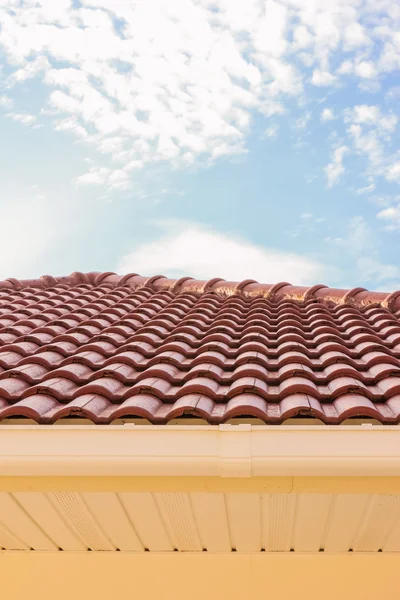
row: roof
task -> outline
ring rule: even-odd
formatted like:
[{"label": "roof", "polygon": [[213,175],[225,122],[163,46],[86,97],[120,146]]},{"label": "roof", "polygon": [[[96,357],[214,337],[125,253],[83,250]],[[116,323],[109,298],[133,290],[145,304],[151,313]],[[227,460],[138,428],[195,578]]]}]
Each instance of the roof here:
[{"label": "roof", "polygon": [[158,276],[148,278],[133,274],[122,276],[111,273],[75,273],[66,277],[45,276],[36,280],[8,279],[0,283],[0,418],[25,416],[41,423],[52,423],[64,417],[81,416],[101,425],[125,417],[141,417],[160,425],[183,415],[195,415],[212,424],[222,423],[233,417],[253,416],[271,424],[279,424],[291,417],[302,415],[313,416],[328,424],[337,424],[350,417],[371,417],[387,425],[400,422],[400,291],[389,294],[361,289],[344,290],[318,285],[308,288],[282,283],[270,285],[247,280],[240,282],[227,282],[221,279],[203,281],[187,278],[176,280]]}]

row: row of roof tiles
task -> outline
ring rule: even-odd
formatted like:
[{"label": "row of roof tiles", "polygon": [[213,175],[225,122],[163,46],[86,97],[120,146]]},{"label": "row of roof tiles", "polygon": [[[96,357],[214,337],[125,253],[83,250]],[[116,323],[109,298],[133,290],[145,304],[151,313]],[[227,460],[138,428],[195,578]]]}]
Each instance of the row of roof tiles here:
[{"label": "row of roof tiles", "polygon": [[84,394],[64,405],[52,396],[41,394],[30,396],[11,406],[0,398],[0,419],[18,416],[32,419],[39,423],[50,424],[66,417],[83,417],[99,424],[107,424],[124,417],[143,417],[154,424],[166,424],[171,420],[185,415],[189,415],[204,419],[211,424],[220,424],[236,417],[253,417],[258,418],[269,424],[280,424],[291,417],[304,416],[315,417],[327,424],[339,424],[345,420],[354,417],[367,417],[375,419],[385,424],[398,424],[400,420],[400,393],[379,404],[357,394],[345,394],[329,403],[322,403],[317,399],[305,394],[298,393],[290,395],[275,403],[268,402],[255,394],[241,394],[224,403],[218,403],[206,396],[199,394],[188,394],[169,404],[150,394],[137,394],[119,404],[114,403],[100,395],[92,394]]},{"label": "row of roof tiles", "polygon": [[320,401],[329,401],[349,392],[356,392],[378,402],[390,397],[400,392],[400,372],[383,377],[376,383],[371,384],[349,376],[334,376],[326,385],[318,384],[312,380],[299,375],[292,375],[275,385],[269,384],[265,380],[252,376],[240,377],[227,386],[210,377],[195,377],[185,382],[174,384],[161,377],[147,376],[135,382],[131,380],[116,378],[114,372],[109,371],[106,376],[100,377],[87,383],[78,378],[80,368],[71,369],[73,378],[47,374],[47,379],[37,377],[36,382],[29,383],[26,379],[12,374],[2,373],[3,378],[0,382],[0,398],[12,402],[39,393],[46,393],[63,402],[67,402],[83,394],[96,393],[116,402],[122,401],[131,396],[146,392],[169,403],[189,393],[203,394],[216,401],[224,402],[241,393],[251,393],[270,401],[278,401],[293,393],[299,392],[312,395]]},{"label": "row of roof tiles", "polygon": [[382,292],[372,292],[360,287],[349,289],[338,289],[319,284],[310,287],[294,286],[286,282],[271,284],[259,283],[252,279],[247,279],[240,282],[225,281],[221,278],[213,278],[209,280],[197,280],[190,277],[183,277],[179,279],[171,279],[160,275],[145,277],[135,273],[120,275],[110,272],[101,273],[97,272],[85,273],[75,272],[68,276],[56,277],[45,275],[38,279],[24,280],[10,278],[0,282],[0,288],[14,290],[20,290],[25,288],[44,289],[62,285],[67,287],[85,284],[96,287],[106,284],[112,288],[128,286],[135,289],[142,288],[148,288],[154,291],[163,290],[168,290],[175,294],[181,292],[189,292],[197,294],[203,294],[209,290],[220,295],[241,295],[247,297],[260,296],[275,300],[287,299],[305,301],[318,299],[327,302],[347,304],[353,303],[359,306],[374,304],[379,304],[393,312],[400,309],[400,290],[388,293]]}]

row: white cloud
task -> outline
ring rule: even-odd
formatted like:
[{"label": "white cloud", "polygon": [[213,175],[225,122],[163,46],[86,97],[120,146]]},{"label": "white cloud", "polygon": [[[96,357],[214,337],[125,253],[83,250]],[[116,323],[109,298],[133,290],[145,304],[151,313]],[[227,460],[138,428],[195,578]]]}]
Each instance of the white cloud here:
[{"label": "white cloud", "polygon": [[265,6],[264,15],[262,11],[258,22],[254,24],[254,45],[258,52],[262,52],[276,56],[282,55],[286,50],[288,43],[286,37],[286,33],[288,12],[287,8],[274,0],[270,0]]},{"label": "white cloud", "polygon": [[326,275],[326,268],[323,264],[301,255],[287,253],[253,244],[235,236],[220,232],[200,224],[171,221],[160,224],[162,233],[153,241],[142,244],[120,260],[117,269],[119,273],[138,272],[148,275],[161,273],[171,277],[191,276],[200,279],[206,279],[217,276],[230,280],[241,280],[247,278],[253,278],[262,282],[275,282],[283,280],[294,281],[300,284],[311,284]]},{"label": "white cloud", "polygon": [[362,61],[354,66],[354,70],[355,74],[362,78],[369,79],[376,77],[377,73],[377,71],[373,63],[369,61]]},{"label": "white cloud", "polygon": [[343,163],[343,159],[345,155],[349,152],[349,147],[342,145],[334,150],[332,158],[332,162],[328,164],[325,168],[325,174],[327,179],[327,183],[328,187],[331,187],[338,182],[339,178],[341,177],[345,170]]},{"label": "white cloud", "polygon": [[379,105],[357,105],[344,111],[344,122],[348,125],[347,131],[351,144],[358,155],[365,158],[367,163],[365,175],[367,175],[372,184],[377,177],[385,177],[388,181],[393,181],[397,180],[396,169],[397,159],[391,148],[391,143],[392,137],[396,130],[398,122],[398,117],[392,112],[384,113]]},{"label": "white cloud", "polygon": [[12,108],[13,104],[13,100],[10,97],[3,95],[1,96],[0,97],[0,108],[7,109],[8,109]]},{"label": "white cloud", "polygon": [[383,45],[383,49],[380,55],[377,63],[380,70],[385,73],[389,73],[398,70],[400,67],[400,52],[398,36],[398,20],[397,23],[397,33],[392,32],[390,25],[386,26],[386,30],[383,37],[387,37]]},{"label": "white cloud", "polygon": [[343,33],[344,42],[344,49],[348,51],[359,47],[368,46],[371,41],[364,27],[360,23],[356,22],[352,22],[351,24],[347,25]]},{"label": "white cloud", "polygon": [[273,124],[266,128],[266,129],[264,132],[264,136],[268,138],[276,137],[278,133],[279,129],[279,127],[277,124]]},{"label": "white cloud", "polygon": [[50,66],[48,59],[44,56],[39,56],[39,57],[24,64],[21,68],[17,69],[8,77],[7,82],[7,87],[13,87],[16,83],[20,83],[33,78],[43,71],[47,71]]},{"label": "white cloud", "polygon": [[310,32],[308,28],[304,25],[299,25],[295,27],[293,33],[293,37],[295,44],[295,50],[307,48],[312,45],[313,41],[313,37]]},{"label": "white cloud", "polygon": [[311,118],[311,114],[310,112],[306,112],[306,113],[297,119],[295,124],[297,129],[305,129],[308,123],[310,122]]},{"label": "white cloud", "polygon": [[374,124],[378,121],[380,114],[380,107],[376,106],[364,105],[357,105],[352,109],[348,109],[348,119],[357,123],[370,123]]},{"label": "white cloud", "polygon": [[337,80],[335,76],[330,73],[326,71],[322,71],[318,69],[313,71],[311,82],[312,84],[319,87],[330,86],[334,84]]},{"label": "white cloud", "polygon": [[351,60],[344,60],[340,66],[337,71],[337,74],[342,75],[348,75],[354,72],[354,66]]},{"label": "white cloud", "polygon": [[356,193],[359,195],[369,194],[375,190],[376,186],[374,183],[369,184],[369,185],[356,189]]},{"label": "white cloud", "polygon": [[31,114],[13,113],[7,113],[6,116],[11,119],[18,122],[22,123],[22,124],[30,126],[36,123],[36,116]]},{"label": "white cloud", "polygon": [[94,167],[88,172],[78,177],[77,182],[78,185],[104,185],[107,181],[111,171],[107,168],[100,168]]},{"label": "white cloud", "polygon": [[377,213],[377,218],[386,222],[385,229],[388,230],[400,230],[400,204],[386,208]]},{"label": "white cloud", "polygon": [[372,94],[376,94],[381,90],[381,86],[378,80],[364,79],[359,82],[358,87],[361,91]]},{"label": "white cloud", "polygon": [[393,114],[384,115],[382,112],[380,107],[376,105],[357,105],[346,111],[346,120],[356,123],[369,125],[373,125],[385,132],[392,133],[395,131],[398,120],[397,116]]},{"label": "white cloud", "polygon": [[400,182],[400,161],[396,161],[388,167],[386,174],[386,178],[389,182],[390,181]]},{"label": "white cloud", "polygon": [[321,113],[321,121],[324,122],[330,121],[335,119],[335,116],[333,110],[330,108],[324,108]]},{"label": "white cloud", "polygon": [[368,159],[370,165],[375,171],[375,175],[377,175],[379,166],[383,159],[383,146],[378,134],[377,134],[376,130],[371,130],[365,133],[360,125],[353,124],[349,127],[348,131],[352,140],[354,148],[355,148],[358,154],[364,154]]},{"label": "white cloud", "polygon": [[78,138],[84,140],[88,139],[89,135],[86,129],[73,117],[68,117],[61,120],[56,124],[55,129],[58,131],[64,131],[69,132],[73,134]]},{"label": "white cloud", "polygon": [[77,185],[82,186],[95,185],[106,186],[112,190],[125,190],[130,188],[130,175],[132,171],[141,167],[140,161],[132,161],[120,169],[113,169],[106,167],[93,167],[86,173],[77,178]]}]

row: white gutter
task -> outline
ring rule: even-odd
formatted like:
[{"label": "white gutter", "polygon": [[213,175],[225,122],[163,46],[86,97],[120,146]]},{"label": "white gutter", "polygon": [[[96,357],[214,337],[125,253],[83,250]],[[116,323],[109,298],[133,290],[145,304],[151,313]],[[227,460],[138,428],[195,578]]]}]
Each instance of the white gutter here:
[{"label": "white gutter", "polygon": [[208,476],[231,477],[275,476],[400,476],[400,427],[371,425],[351,426],[253,426],[248,424],[212,426],[153,426],[126,424],[102,426],[86,425],[69,426],[4,425],[0,427],[0,476]]}]

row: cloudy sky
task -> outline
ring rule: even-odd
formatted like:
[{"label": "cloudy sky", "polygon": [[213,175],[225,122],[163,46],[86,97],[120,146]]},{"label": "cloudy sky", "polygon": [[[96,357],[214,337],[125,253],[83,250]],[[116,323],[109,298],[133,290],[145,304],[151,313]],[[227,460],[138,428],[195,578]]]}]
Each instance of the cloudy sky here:
[{"label": "cloudy sky", "polygon": [[337,287],[400,288],[400,123],[400,4],[385,0],[0,0],[0,278],[67,274],[74,271],[108,271],[235,279],[253,278],[263,282],[289,281],[296,284],[326,283]]}]

